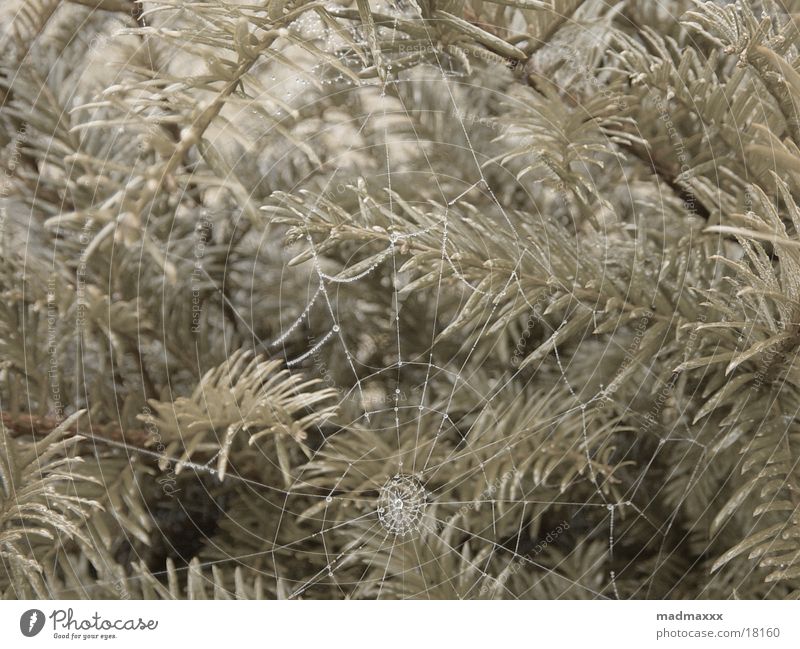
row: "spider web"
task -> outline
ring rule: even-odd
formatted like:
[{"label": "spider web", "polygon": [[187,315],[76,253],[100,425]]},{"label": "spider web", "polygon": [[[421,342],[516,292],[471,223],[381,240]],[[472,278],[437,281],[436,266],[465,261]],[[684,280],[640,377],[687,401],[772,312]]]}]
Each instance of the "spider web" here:
[{"label": "spider web", "polygon": [[[586,475],[577,475],[573,481],[590,481],[594,496],[581,502],[536,499],[537,487],[524,485],[515,461],[515,449],[539,431],[514,436],[514,442],[485,441],[468,428],[462,445],[443,448],[441,441],[457,428],[448,408],[458,394],[471,393],[482,414],[498,422],[494,399],[519,377],[519,370],[493,392],[483,396],[480,386],[470,386],[469,365],[478,346],[485,338],[499,304],[496,300],[470,346],[450,363],[436,364],[437,317],[442,296],[451,288],[442,284],[442,269],[448,267],[468,293],[477,292],[494,298],[516,288],[521,299],[526,299],[518,271],[527,246],[489,183],[480,160],[488,156],[473,148],[469,129],[452,90],[453,66],[430,44],[436,60],[426,81],[436,85],[448,100],[471,155],[478,180],[465,185],[460,193],[448,195],[423,145],[418,147],[430,167],[428,180],[434,184],[445,209],[439,223],[424,230],[392,235],[390,244],[367,269],[348,275],[346,266],[331,274],[309,231],[307,237],[316,283],[310,287],[307,304],[274,341],[257,340],[257,348],[278,349],[299,329],[310,322],[314,307],[321,306],[330,328],[302,354],[286,358],[286,366],[312,372],[308,362],[324,349],[348,366],[353,383],[342,393],[342,402],[356,399],[364,406],[358,419],[341,423],[344,430],[358,425],[397,447],[385,455],[373,447],[364,454],[349,456],[346,445],[340,450],[337,435],[325,439],[308,464],[334,453],[345,467],[340,474],[326,476],[326,489],[301,471],[286,493],[276,533],[265,553],[273,556],[277,581],[282,558],[299,551],[317,568],[300,580],[289,580],[287,597],[342,596],[427,598],[431,596],[525,598],[544,577],[560,585],[566,597],[619,598],[616,580],[614,564],[615,524],[622,515],[645,517],[636,499],[644,480],[636,480],[618,500],[609,500],[595,473],[593,451],[587,429],[587,410],[606,396],[603,390],[582,401],[571,384],[556,343],[552,355],[572,402],[547,425],[577,415],[581,431],[579,449],[586,456]],[[463,277],[448,247],[448,228],[452,214],[476,190],[502,214],[497,227],[512,233],[516,241],[516,263],[506,283],[493,292],[474,286]],[[367,377],[348,344],[351,314],[340,314],[336,302],[337,285],[372,280],[378,275],[389,276],[395,317],[396,362],[370,371]],[[427,353],[404,356],[404,333],[401,322],[399,246],[436,227],[441,231],[440,274],[431,298],[434,317]],[[586,564],[585,574],[569,574],[560,569],[572,552],[580,552],[581,540],[562,551],[562,560],[550,566],[537,559],[539,551],[521,551],[525,530],[532,526],[530,507],[565,507],[564,528],[587,508],[604,509],[603,529],[591,530],[590,536],[606,535],[605,551]],[[395,388],[384,407],[372,408],[365,392],[366,382],[384,379]],[[385,207],[394,215],[390,137],[385,131]],[[283,522],[301,520],[314,531],[288,543],[279,543]],[[437,483],[441,470],[457,456],[469,466],[446,484]],[[513,469],[498,478],[486,474],[485,465],[506,454]],[[464,520],[471,510],[491,510],[489,523],[475,530]],[[436,408],[429,398],[444,375],[453,385]],[[362,129],[388,115],[384,105],[359,119]],[[422,383],[414,386],[417,403],[400,402],[408,383],[423,374]],[[508,583],[516,573],[528,573],[528,588],[510,588]],[[404,83],[399,74],[376,83],[383,98],[390,84]],[[293,508],[293,498],[316,499],[317,504],[301,512]],[[409,110],[398,93],[394,94],[420,142]],[[656,526],[648,521],[654,536],[665,537],[670,525]],[[479,495],[468,500],[457,496],[466,484]],[[386,468],[377,477],[364,469],[378,461]],[[536,320],[554,337],[567,320],[553,330],[543,317]],[[340,485],[355,475],[360,488],[343,490]],[[518,530],[512,544],[501,535],[500,528]],[[605,577],[602,584],[593,579],[599,564]],[[343,76],[326,81],[331,84],[347,84]],[[541,529],[539,535],[551,537],[557,530]],[[671,437],[665,441],[696,443],[692,440]],[[330,175],[329,185],[339,171],[338,166]],[[503,489],[512,482],[516,489]],[[252,556],[224,559],[234,561]]]},{"label": "spider web", "polygon": [[[474,148],[471,136],[472,123],[465,118],[452,88],[458,65],[430,42],[436,65],[426,64],[426,83],[435,85],[450,104],[448,118],[456,120],[475,168],[470,170],[478,180],[442,179],[401,93],[390,93],[413,129],[443,212],[436,224],[413,231],[393,230],[389,244],[368,268],[349,275],[347,265],[332,273],[329,261],[308,232],[312,271],[305,307],[283,315],[286,325],[274,340],[261,340],[235,304],[227,302],[253,335],[255,348],[285,359],[285,367],[313,376],[319,369],[313,359],[323,351],[345,367],[351,380],[340,392],[341,405],[361,404],[361,412],[351,421],[337,421],[340,432],[326,436],[288,487],[246,479],[232,464],[225,478],[282,499],[281,508],[264,514],[277,517],[275,536],[259,539],[265,550],[200,562],[199,567],[249,560],[259,555],[271,557],[276,590],[291,598],[323,596],[388,598],[392,597],[525,598],[546,581],[555,597],[620,598],[616,577],[630,566],[616,560],[615,545],[621,543],[620,520],[642,518],[659,546],[659,564],[668,558],[667,536],[678,511],[656,525],[643,514],[658,494],[642,494],[648,469],[668,443],[686,444],[686,458],[697,445],[702,448],[684,497],[704,470],[707,447],[679,433],[679,421],[659,443],[648,465],[612,499],[595,469],[597,444],[589,433],[588,419],[598,403],[611,397],[603,386],[587,397],[568,376],[575,355],[565,358],[555,340],[571,314],[554,328],[526,298],[520,268],[530,243],[518,230],[484,171],[488,153]],[[552,394],[567,393],[558,413],[528,430],[524,426],[503,438],[487,435],[487,420],[501,428],[506,410],[528,397],[522,390],[509,402],[515,384],[536,383],[538,377],[515,369],[488,391],[473,363],[479,347],[508,333],[489,331],[501,302],[494,300],[474,333],[449,360],[439,358],[440,303],[455,290],[442,279],[447,268],[458,281],[461,292],[495,298],[515,291],[553,341],[549,365],[557,370],[560,384],[548,386]],[[448,240],[448,231],[477,194],[500,215],[495,228],[515,239],[515,263],[503,285],[487,289],[472,284],[463,274]],[[377,368],[366,367],[352,350],[352,332],[365,325],[357,313],[344,313],[337,307],[337,292],[342,285],[356,292],[361,281],[375,283],[376,278],[387,278],[393,312],[396,361]],[[439,272],[434,288],[422,296],[433,316],[427,349],[409,351],[401,313],[402,243],[439,231]],[[579,428],[578,442],[572,450],[585,456],[585,468],[560,487],[563,493],[578,483],[589,488],[583,500],[542,498],[540,486],[523,480],[535,438],[542,448],[548,441],[544,431],[566,423]],[[388,128],[384,126],[385,169],[372,179],[382,181],[388,213],[394,215],[399,172],[394,170]],[[316,327],[325,320],[325,332],[297,356],[286,343],[302,329]],[[359,116],[360,128],[388,122],[387,102],[378,102],[374,111]],[[382,443],[359,454],[350,453],[351,436],[369,433]],[[388,67],[390,75],[374,84],[381,97],[408,80]],[[472,398],[476,408],[464,422],[450,410],[453,402]],[[588,509],[604,512],[590,528],[571,533]],[[368,385],[389,385],[388,399],[370,400]],[[287,576],[280,565],[289,561],[306,567],[303,577]],[[582,572],[567,571],[571,556],[587,552]],[[214,475],[210,463],[179,462],[185,468]],[[509,468],[500,474],[489,474],[486,468],[501,457]],[[308,531],[286,542],[282,532],[291,525]],[[342,466],[339,473],[320,473],[321,465],[332,460]],[[325,81],[339,92],[348,79],[333,77]],[[442,468],[458,466],[460,472],[444,482]],[[628,588],[628,597],[649,596],[648,590]],[[398,8],[377,6],[377,10],[400,16]],[[334,183],[340,167],[336,167],[321,195]],[[371,226],[352,214],[354,225]],[[353,148],[342,142],[342,158]],[[473,518],[487,521],[476,527]],[[448,189],[461,182],[459,192]],[[609,343],[625,350],[611,337]]]}]

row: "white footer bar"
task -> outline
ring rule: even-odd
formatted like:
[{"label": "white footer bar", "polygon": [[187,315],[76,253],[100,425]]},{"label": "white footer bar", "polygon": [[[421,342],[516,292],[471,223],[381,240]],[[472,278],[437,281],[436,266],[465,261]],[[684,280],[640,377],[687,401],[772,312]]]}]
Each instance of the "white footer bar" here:
[{"label": "white footer bar", "polygon": [[567,646],[629,648],[683,646],[800,647],[800,602],[694,601],[441,601],[368,602],[356,601],[222,601],[168,602],[127,600],[95,602],[69,601],[0,601],[0,635],[4,647],[63,647],[99,645],[118,648],[168,647],[179,643],[188,648],[254,646],[307,649],[378,649],[504,647],[529,648]]}]

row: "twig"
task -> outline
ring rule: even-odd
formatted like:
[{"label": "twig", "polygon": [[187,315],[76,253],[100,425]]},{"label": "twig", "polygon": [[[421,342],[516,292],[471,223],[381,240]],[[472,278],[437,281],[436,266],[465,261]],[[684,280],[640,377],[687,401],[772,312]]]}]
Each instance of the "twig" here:
[{"label": "twig", "polygon": [[707,221],[710,216],[710,212],[687,186],[680,183],[676,174],[666,168],[664,164],[657,159],[649,152],[643,148],[629,143],[620,143],[619,145],[622,149],[631,153],[651,169],[655,175],[671,188],[676,195],[683,201],[684,205],[692,205],[694,213]]},{"label": "twig", "polygon": [[[25,435],[43,437],[53,431],[60,423],[56,418],[25,413],[13,414],[9,412],[1,411],[0,415],[3,425],[13,438]],[[116,427],[94,424],[88,432],[95,440],[104,438],[113,442],[119,442],[138,447],[144,449],[149,436],[146,430],[140,429],[126,430]],[[77,435],[81,434],[79,422],[70,427],[70,432]]]}]

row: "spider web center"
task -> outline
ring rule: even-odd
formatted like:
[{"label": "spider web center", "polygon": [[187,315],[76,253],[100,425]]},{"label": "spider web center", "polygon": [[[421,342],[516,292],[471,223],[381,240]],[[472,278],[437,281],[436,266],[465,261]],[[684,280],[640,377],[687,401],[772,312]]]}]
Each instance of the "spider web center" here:
[{"label": "spider web center", "polygon": [[377,510],[379,521],[388,532],[403,536],[415,533],[419,529],[427,502],[425,489],[416,477],[406,474],[398,474],[386,481],[379,493]]}]

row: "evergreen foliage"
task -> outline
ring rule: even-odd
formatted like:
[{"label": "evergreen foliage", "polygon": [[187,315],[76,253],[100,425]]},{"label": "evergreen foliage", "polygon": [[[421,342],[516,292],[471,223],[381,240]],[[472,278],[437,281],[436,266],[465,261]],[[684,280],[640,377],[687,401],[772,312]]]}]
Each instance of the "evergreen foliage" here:
[{"label": "evergreen foliage", "polygon": [[10,0],[0,8],[0,247],[0,592],[4,598],[787,598],[800,596],[800,367],[796,364],[800,330],[800,3],[795,0],[330,0]]}]

